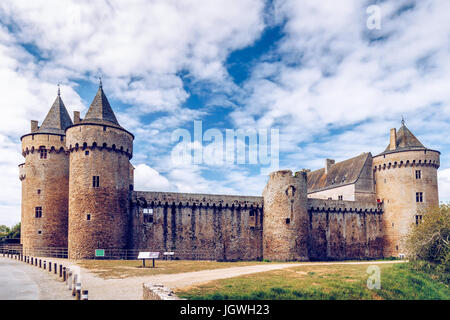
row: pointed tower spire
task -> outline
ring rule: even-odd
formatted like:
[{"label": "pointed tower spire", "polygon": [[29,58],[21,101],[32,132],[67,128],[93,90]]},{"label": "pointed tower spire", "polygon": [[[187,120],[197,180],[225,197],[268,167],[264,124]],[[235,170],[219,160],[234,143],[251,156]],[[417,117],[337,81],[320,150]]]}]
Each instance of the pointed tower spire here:
[{"label": "pointed tower spire", "polygon": [[405,126],[405,121],[403,115],[402,116],[402,121],[401,122],[402,126]]},{"label": "pointed tower spire", "polygon": [[421,149],[426,149],[425,147],[414,135],[406,126],[403,116],[402,118],[401,126],[398,131],[391,129],[391,142],[383,153],[391,151]]},{"label": "pointed tower spire", "polygon": [[65,134],[65,129],[73,124],[71,119],[63,102],[60,95],[60,85],[58,84],[57,96],[54,102],[42,124],[39,128],[38,133],[48,133]]},{"label": "pointed tower spire", "polygon": [[105,94],[104,93],[102,84],[101,77],[99,79],[99,88],[96,95],[93,100],[87,113],[82,122],[88,122],[92,121],[104,123],[109,124],[114,124],[120,126]]}]

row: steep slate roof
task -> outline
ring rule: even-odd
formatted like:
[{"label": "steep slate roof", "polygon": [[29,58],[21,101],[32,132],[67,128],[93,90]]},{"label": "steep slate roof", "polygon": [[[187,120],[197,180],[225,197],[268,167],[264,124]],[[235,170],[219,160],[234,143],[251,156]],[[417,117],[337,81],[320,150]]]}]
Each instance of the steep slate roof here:
[{"label": "steep slate roof", "polygon": [[60,96],[58,91],[58,96],[50,109],[46,117],[37,132],[40,133],[48,133],[65,134],[65,129],[73,124],[71,119]]},{"label": "steep slate roof", "polygon": [[363,153],[355,157],[333,164],[326,175],[325,172],[325,168],[320,169],[307,173],[307,189],[308,193],[312,192],[341,186],[355,183],[358,179],[368,158],[371,157],[371,153]]},{"label": "steep slate roof", "polygon": [[111,107],[107,98],[102,88],[101,83],[96,95],[93,100],[87,113],[82,122],[91,122],[111,125],[120,126]]},{"label": "steep slate roof", "polygon": [[390,150],[390,145],[388,145],[384,152],[380,154],[399,151],[413,149],[426,149],[424,145],[413,135],[409,129],[405,126],[404,121],[402,121],[402,125],[396,134],[396,147],[394,150]]}]

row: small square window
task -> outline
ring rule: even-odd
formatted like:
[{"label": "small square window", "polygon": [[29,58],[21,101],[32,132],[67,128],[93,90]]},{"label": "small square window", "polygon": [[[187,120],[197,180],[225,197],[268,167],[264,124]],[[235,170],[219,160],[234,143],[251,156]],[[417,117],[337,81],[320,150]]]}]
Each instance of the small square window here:
[{"label": "small square window", "polygon": [[86,156],[89,155],[89,151],[85,151],[85,154]]},{"label": "small square window", "polygon": [[40,195],[41,194],[41,190],[39,189],[37,189],[37,194]]},{"label": "small square window", "polygon": [[37,231],[38,234],[42,234],[42,231],[40,230]]},{"label": "small square window", "polygon": [[99,176],[93,176],[93,186],[94,188],[98,188],[99,186]]},{"label": "small square window", "polygon": [[290,224],[290,218],[286,218],[286,224]]},{"label": "small square window", "polygon": [[86,220],[90,221],[91,219],[91,214],[87,214],[86,216]]},{"label": "small square window", "polygon": [[416,179],[421,179],[421,170],[416,170],[415,173]]},{"label": "small square window", "polygon": [[40,159],[47,159],[47,149],[41,147],[39,150],[40,155]]},{"label": "small square window", "polygon": [[42,207],[35,207],[35,218],[41,218],[42,216]]},{"label": "small square window", "polygon": [[416,192],[416,202],[423,202],[423,192]]}]

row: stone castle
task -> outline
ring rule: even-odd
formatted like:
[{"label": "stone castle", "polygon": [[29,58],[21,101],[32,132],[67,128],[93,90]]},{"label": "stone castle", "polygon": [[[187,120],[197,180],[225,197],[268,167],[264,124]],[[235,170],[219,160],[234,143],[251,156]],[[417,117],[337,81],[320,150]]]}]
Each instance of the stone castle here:
[{"label": "stone castle", "polygon": [[289,169],[271,173],[261,197],[138,191],[134,191],[132,158],[134,136],[119,124],[100,83],[98,91],[85,117],[81,119],[78,111],[71,120],[58,91],[58,96],[40,127],[37,121],[31,121],[31,132],[21,137],[23,155],[26,161],[19,166],[22,185],[21,242],[25,250],[44,248],[68,248],[68,257],[74,259],[94,258],[95,249],[144,249],[148,251],[173,251],[179,259],[238,260],[332,260],[376,258],[402,255],[404,251],[402,240],[411,224],[420,223],[425,207],[438,205],[437,174],[441,152],[425,148],[403,123],[399,130],[391,129],[389,144],[385,151],[375,156],[367,152],[339,163],[327,158],[324,168],[314,171],[302,170],[293,174]]}]

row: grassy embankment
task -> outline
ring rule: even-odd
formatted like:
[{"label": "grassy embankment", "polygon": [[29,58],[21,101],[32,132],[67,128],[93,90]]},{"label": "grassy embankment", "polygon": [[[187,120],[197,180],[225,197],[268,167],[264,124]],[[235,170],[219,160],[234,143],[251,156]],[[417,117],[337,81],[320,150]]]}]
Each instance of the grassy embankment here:
[{"label": "grassy embankment", "polygon": [[373,299],[377,300],[388,299],[450,299],[450,291],[448,286],[438,280],[433,273],[415,270],[410,262],[400,264],[378,264],[381,271],[381,286],[379,290],[367,288],[367,280],[369,276],[367,269],[368,265],[341,265],[305,266],[254,274],[233,278],[214,281],[184,289],[180,289],[176,293],[181,297],[189,299],[294,299],[299,300],[318,299],[322,300]]}]

